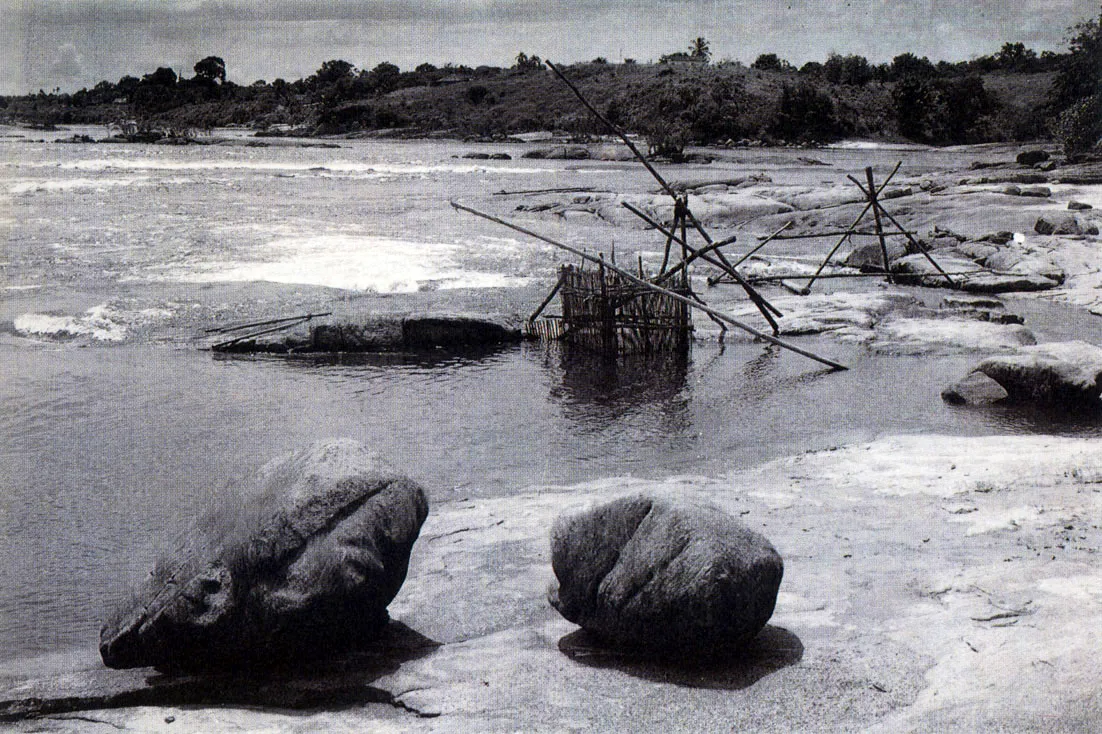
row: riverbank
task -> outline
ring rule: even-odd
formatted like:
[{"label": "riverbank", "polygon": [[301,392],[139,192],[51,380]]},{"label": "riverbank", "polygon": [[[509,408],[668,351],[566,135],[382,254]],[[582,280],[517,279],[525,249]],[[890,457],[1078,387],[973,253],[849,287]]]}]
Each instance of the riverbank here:
[{"label": "riverbank", "polygon": [[[373,659],[346,668],[342,675],[258,683],[251,695],[238,682],[239,704],[193,704],[159,676],[99,669],[89,652],[63,663],[60,677],[45,659],[4,666],[0,699],[89,697],[80,709],[16,723],[17,731],[116,728],[149,731],[260,730],[498,731],[639,730],[855,731],[1004,730],[1084,731],[1102,723],[1102,666],[1093,654],[1102,622],[1102,572],[1096,560],[1102,538],[1102,457],[1097,440],[1026,437],[899,436],[834,450],[798,455],[720,477],[679,476],[660,481],[612,479],[571,486],[545,487],[523,496],[452,503],[433,508],[414,550],[408,580],[390,609],[393,619],[407,628]],[[556,614],[542,596],[551,579],[547,533],[553,517],[592,501],[641,489],[706,498],[768,536],[785,559],[785,575],[773,620],[744,659],[701,668],[664,667],[600,650]],[[140,708],[97,708],[96,696],[115,697],[150,686],[165,688]]]}]

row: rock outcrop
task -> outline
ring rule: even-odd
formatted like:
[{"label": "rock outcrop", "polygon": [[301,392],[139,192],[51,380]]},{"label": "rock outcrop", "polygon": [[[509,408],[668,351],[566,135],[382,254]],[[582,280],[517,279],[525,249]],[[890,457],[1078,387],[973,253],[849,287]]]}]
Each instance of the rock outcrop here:
[{"label": "rock outcrop", "polygon": [[1097,407],[1102,388],[1102,348],[1080,341],[1042,344],[1023,348],[1017,354],[997,356],[986,359],[961,381],[943,391],[942,396],[947,402],[977,404],[1003,401],[1032,403],[1074,407]]},{"label": "rock outcrop", "polygon": [[190,670],[252,666],[348,651],[378,636],[388,623],[387,607],[405,580],[411,549],[429,509],[424,492],[417,484],[384,468],[364,447],[349,440],[325,442],[266,465],[248,487],[227,494],[173,554],[159,562],[145,589],[101,629],[100,653],[106,666],[117,668],[144,667]]},{"label": "rock outcrop", "polygon": [[560,613],[606,643],[655,655],[675,657],[702,656],[729,653],[753,639],[772,615],[783,572],[783,561],[767,540],[715,507],[641,495],[622,498],[575,515],[559,517],[552,529],[552,563],[559,585],[549,591],[549,601]]},{"label": "rock outcrop", "polygon": [[214,351],[237,353],[260,353],[285,354],[351,352],[379,352],[443,348],[483,347],[520,341],[525,338],[518,316],[479,316],[460,314],[416,315],[408,314],[382,314],[336,320],[311,326],[303,325],[287,331],[236,340],[213,347]]}]

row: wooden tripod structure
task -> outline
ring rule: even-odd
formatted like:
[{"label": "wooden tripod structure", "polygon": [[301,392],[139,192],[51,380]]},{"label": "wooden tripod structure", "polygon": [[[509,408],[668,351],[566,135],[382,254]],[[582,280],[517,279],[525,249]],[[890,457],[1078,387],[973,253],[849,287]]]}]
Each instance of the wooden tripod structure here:
[{"label": "wooden tripod structure", "polygon": [[[730,324],[764,340],[822,363],[835,370],[846,370],[845,366],[777,339],[779,329],[775,318],[784,315],[764,298],[735,268],[722,253],[721,247],[732,242],[734,238],[716,242],[691,212],[686,195],[675,191],[632,142],[626,133],[600,113],[562,73],[554,64],[548,61],[547,65],[571,90],[591,113],[623,141],[674,202],[674,217],[671,227],[664,227],[639,210],[624,203],[628,208],[661,231],[667,237],[662,266],[653,280],[644,276],[641,261],[638,276],[605,260],[496,217],[453,202],[453,207],[495,222],[548,243],[598,265],[600,278],[600,296],[605,305],[599,311],[601,320],[607,323],[609,319],[607,271],[635,289],[622,298],[634,299],[643,291],[662,296],[669,301],[703,311],[725,332]],[[766,334],[708,306],[691,289],[687,267],[696,258],[714,265],[741,286],[772,327],[773,335]],[[532,322],[574,275],[564,270],[554,288],[528,321]],[[705,245],[696,249],[690,245],[688,234],[690,227],[704,240]],[[681,257],[677,264],[669,268],[672,246],[680,245]],[[667,317],[671,310],[665,304],[663,316]],[[687,308],[681,310],[687,323]],[[645,317],[648,311],[645,305],[641,311]]]},{"label": "wooden tripod structure", "polygon": [[[894,216],[883,207],[880,196],[900,168],[901,160],[879,186],[875,182],[871,166],[865,168],[866,184],[847,174],[848,179],[860,189],[866,200],[865,205],[849,227],[840,232],[830,233],[840,235],[838,240],[828,253],[814,274],[810,277],[796,275],[772,278],[791,291],[799,295],[809,295],[813,284],[821,277],[833,277],[822,273],[842,246],[856,236],[875,237],[879,242],[881,254],[882,273],[889,283],[894,283],[887,246],[887,236],[905,236],[913,249],[922,253],[940,274],[945,277],[952,288],[955,284],[951,277],[933,258],[926,247],[898,222]],[[768,241],[820,237],[826,235],[782,235],[779,231],[767,237],[754,251],[761,249]],[[869,211],[873,214],[874,230],[870,232],[859,228]],[[708,279],[710,285],[736,282],[724,274]],[[808,282],[802,287],[793,286],[786,280],[797,280],[806,277]],[[849,274],[855,277],[871,276],[879,277],[881,273]],[[887,230],[885,220],[891,224],[894,230]]]}]

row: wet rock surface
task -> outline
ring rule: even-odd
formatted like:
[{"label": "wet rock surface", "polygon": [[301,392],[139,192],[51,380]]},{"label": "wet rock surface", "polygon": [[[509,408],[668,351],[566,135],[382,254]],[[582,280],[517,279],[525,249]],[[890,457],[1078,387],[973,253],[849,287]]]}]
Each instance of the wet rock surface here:
[{"label": "wet rock surface", "polygon": [[641,495],[619,499],[575,515],[559,517],[552,529],[552,563],[559,585],[548,593],[551,603],[563,616],[610,645],[670,657],[718,655],[745,645],[762,629],[772,614],[783,571],[783,561],[766,539],[712,506]]},{"label": "wet rock surface", "polygon": [[308,449],[265,465],[251,485],[238,492],[229,492],[171,556],[159,563],[144,590],[102,627],[99,650],[106,666],[117,668],[145,667],[189,670],[250,667],[296,658],[304,660],[355,648],[378,637],[388,622],[387,607],[405,580],[411,549],[429,509],[422,487],[384,467],[366,448],[350,440],[321,442]]},{"label": "wet rock surface", "polygon": [[1052,343],[1023,347],[1018,354],[996,356],[984,360],[964,379],[943,391],[942,396],[947,402],[965,404],[983,404],[1002,401],[1035,403],[1072,407],[1096,407],[1102,390],[1102,348],[1081,341]]},{"label": "wet rock surface", "polygon": [[1033,402],[1072,406],[1085,406],[1097,403],[1102,390],[1102,348],[1081,341],[1044,344],[1023,348],[1020,354],[993,357],[983,361],[975,370],[983,373],[1000,384],[1007,392],[1011,401]]},{"label": "wet rock surface", "polygon": [[479,347],[520,341],[524,338],[518,316],[507,316],[455,314],[385,314],[338,320],[314,325],[301,325],[293,329],[215,345],[215,351],[237,353],[297,354],[305,353],[356,352],[379,352],[421,349]]}]

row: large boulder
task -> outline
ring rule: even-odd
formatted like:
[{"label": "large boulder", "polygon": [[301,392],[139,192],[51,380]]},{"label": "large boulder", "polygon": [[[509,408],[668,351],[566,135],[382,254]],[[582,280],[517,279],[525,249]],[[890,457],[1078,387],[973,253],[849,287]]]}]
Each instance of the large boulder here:
[{"label": "large boulder", "polygon": [[677,657],[705,656],[733,651],[752,640],[772,615],[783,572],[783,561],[765,537],[756,534],[716,507],[641,495],[622,498],[573,515],[558,517],[551,531],[552,563],[559,585],[548,592],[551,604],[566,618],[608,644],[652,654]]},{"label": "large boulder", "polygon": [[[1042,344],[1023,348],[1017,354],[992,357],[981,362],[967,378],[943,392],[943,398],[950,402],[996,402],[1004,399],[1011,402],[1025,402],[1077,407],[1097,407],[1102,388],[1102,348],[1080,341]],[[993,381],[1006,394],[999,398],[999,391],[989,384]]]},{"label": "large boulder", "polygon": [[429,508],[420,486],[386,469],[366,448],[349,440],[324,442],[264,466],[250,485],[225,494],[176,551],[159,561],[144,590],[102,627],[100,642],[101,657],[109,668],[152,667],[187,670],[251,666],[339,653],[376,638],[388,623],[387,607],[405,580],[410,553]]}]

